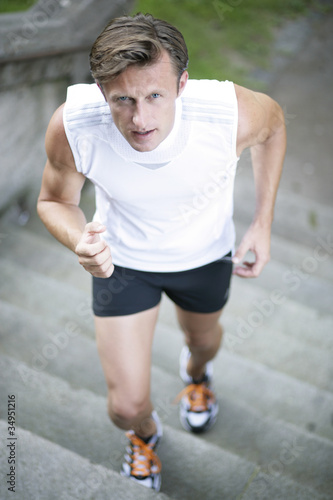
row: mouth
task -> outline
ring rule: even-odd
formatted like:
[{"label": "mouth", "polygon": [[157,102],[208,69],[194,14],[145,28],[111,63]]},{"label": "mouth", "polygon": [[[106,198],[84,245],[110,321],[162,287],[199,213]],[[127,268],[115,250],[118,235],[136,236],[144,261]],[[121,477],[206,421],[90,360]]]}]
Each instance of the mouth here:
[{"label": "mouth", "polygon": [[155,129],[147,131],[139,132],[141,131],[132,131],[132,133],[136,139],[140,140],[144,140],[151,137],[152,134],[154,133]]}]

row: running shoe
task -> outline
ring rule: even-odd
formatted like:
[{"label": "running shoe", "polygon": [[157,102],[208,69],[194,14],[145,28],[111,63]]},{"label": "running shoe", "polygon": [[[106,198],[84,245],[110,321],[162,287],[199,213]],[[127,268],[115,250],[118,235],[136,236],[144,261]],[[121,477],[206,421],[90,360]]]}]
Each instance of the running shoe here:
[{"label": "running shoe", "polygon": [[122,466],[121,475],[128,477],[140,484],[149,488],[159,491],[161,486],[161,462],[155,451],[156,448],[159,441],[162,436],[162,427],[155,410],[152,415],[157,425],[157,433],[151,437],[147,443],[136,435],[132,430],[127,432],[126,435],[129,440]]},{"label": "running shoe", "polygon": [[191,354],[187,346],[182,349],[180,360],[180,375],[186,386],[176,399],[180,402],[180,421],[185,430],[197,433],[205,432],[211,428],[215,422],[217,418],[219,407],[215,395],[211,388],[213,371],[213,366],[211,361],[206,364],[206,371],[204,377],[199,381],[194,380],[187,372],[187,367]]}]

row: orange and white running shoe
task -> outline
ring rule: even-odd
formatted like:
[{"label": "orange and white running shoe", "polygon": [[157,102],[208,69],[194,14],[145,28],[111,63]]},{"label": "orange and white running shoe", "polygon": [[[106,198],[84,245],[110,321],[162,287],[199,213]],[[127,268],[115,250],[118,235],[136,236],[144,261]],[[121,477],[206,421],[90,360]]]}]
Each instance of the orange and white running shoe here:
[{"label": "orange and white running shoe", "polygon": [[160,438],[162,437],[162,427],[155,410],[152,415],[157,424],[157,433],[151,437],[148,443],[147,443],[137,436],[132,430],[127,432],[126,435],[129,439],[129,443],[126,450],[122,466],[121,475],[128,477],[140,484],[149,488],[159,491],[161,486],[161,462],[155,451]]},{"label": "orange and white running shoe", "polygon": [[180,421],[185,430],[197,433],[204,432],[211,428],[216,421],[219,409],[215,395],[211,387],[212,382],[213,368],[212,362],[206,363],[206,372],[203,378],[199,381],[194,380],[186,371],[191,353],[186,345],[182,350],[180,358],[180,375],[186,386],[177,397],[178,402],[180,399]]}]

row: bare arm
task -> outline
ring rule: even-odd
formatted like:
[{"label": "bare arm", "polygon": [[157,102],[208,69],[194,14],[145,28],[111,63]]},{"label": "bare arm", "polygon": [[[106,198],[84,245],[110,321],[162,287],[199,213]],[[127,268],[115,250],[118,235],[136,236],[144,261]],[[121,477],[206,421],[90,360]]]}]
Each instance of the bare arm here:
[{"label": "bare arm", "polygon": [[279,105],[267,95],[251,91],[242,87],[235,86],[238,101],[239,113],[239,120],[237,142],[237,152],[239,156],[245,148],[250,147],[255,184],[256,198],[256,208],[252,224],[244,236],[234,256],[234,263],[241,262],[248,250],[252,251],[255,256],[255,263],[244,262],[242,266],[235,266],[234,274],[244,277],[257,277],[270,258],[270,242],[271,226],[273,219],[275,202],[286,150],[286,136],[283,112]]},{"label": "bare arm", "polygon": [[106,228],[97,222],[87,224],[85,216],[79,206],[81,191],[86,178],[76,170],[74,160],[65,132],[63,122],[63,105],[54,113],[47,130],[45,143],[47,156],[47,161],[44,170],[41,189],[37,204],[37,211],[42,221],[53,236],[78,255],[79,261],[87,271],[96,276],[103,277],[111,276],[113,270],[110,249],[104,241],[100,239],[99,234]]},{"label": "bare arm", "polygon": [[55,113],[50,122],[46,135],[45,144],[47,156],[47,161],[44,170],[41,189],[38,200],[37,207],[38,214],[49,231],[62,243],[74,252],[86,224],[86,220],[84,215],[79,206],[81,190],[85,181],[85,177],[76,171],[74,159],[67,140],[64,129],[62,119],[63,105]]}]

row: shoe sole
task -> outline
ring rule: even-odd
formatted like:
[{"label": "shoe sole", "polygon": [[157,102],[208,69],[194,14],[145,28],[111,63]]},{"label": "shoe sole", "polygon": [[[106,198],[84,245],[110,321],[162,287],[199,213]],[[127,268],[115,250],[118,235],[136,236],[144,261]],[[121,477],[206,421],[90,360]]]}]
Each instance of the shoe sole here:
[{"label": "shoe sole", "polygon": [[143,480],[141,480],[135,477],[136,476],[129,475],[122,469],[121,468],[120,475],[129,479],[140,485],[153,490],[157,492],[159,492],[161,488],[161,482],[162,484],[161,478],[161,474],[156,474],[154,475],[153,486],[149,486],[145,484],[144,484]]}]

